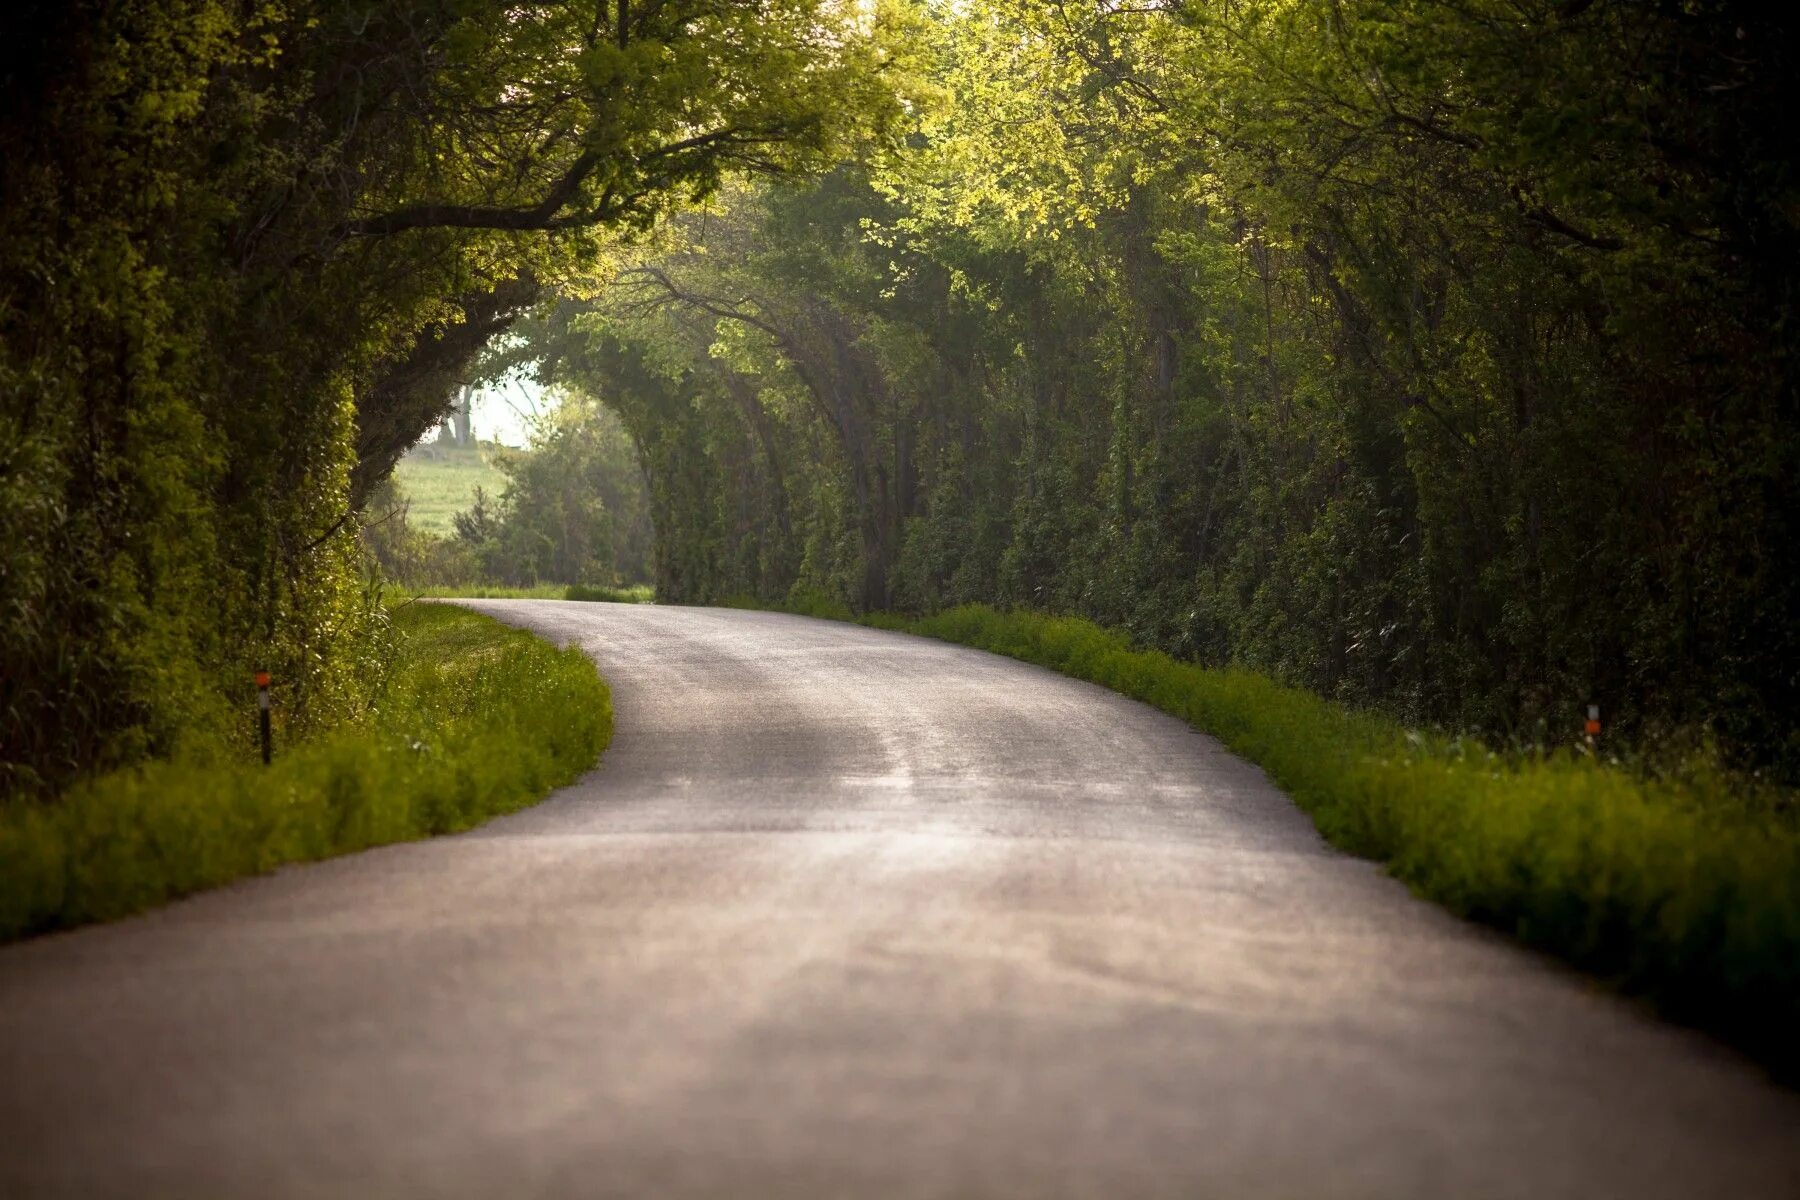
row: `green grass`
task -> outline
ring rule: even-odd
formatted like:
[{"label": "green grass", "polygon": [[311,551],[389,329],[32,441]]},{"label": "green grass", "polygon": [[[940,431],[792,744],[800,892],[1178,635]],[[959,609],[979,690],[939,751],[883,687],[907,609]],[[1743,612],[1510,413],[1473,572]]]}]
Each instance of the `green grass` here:
[{"label": "green grass", "polygon": [[[1378,715],[1353,710],[1247,671],[1206,669],[1131,647],[1126,638],[1082,620],[976,606],[916,619],[877,614],[864,622],[989,650],[1106,686],[1186,720],[1265,769],[1336,846],[1381,861],[1414,891],[1466,917],[1494,925],[1749,1051],[1786,1079],[1800,1078],[1800,830],[1784,800],[1705,764],[1657,776],[1572,752],[1499,756],[1474,741],[1414,731]],[[794,610],[846,619],[849,611],[824,599],[802,597]]]},{"label": "green grass", "polygon": [[497,498],[508,484],[507,477],[486,459],[487,450],[453,450],[427,446],[408,453],[395,467],[395,477],[409,502],[407,522],[414,527],[445,538],[454,533],[453,516],[472,507],[476,488],[480,486],[490,497]]},{"label": "green grass", "polygon": [[617,588],[585,585],[542,584],[523,588],[481,585],[451,586],[433,586],[415,589],[389,588],[391,594],[429,598],[470,598],[553,599],[623,603],[654,603],[654,590],[648,584]]},{"label": "green grass", "polygon": [[177,896],[292,862],[312,860],[395,841],[467,829],[493,816],[526,806],[587,769],[608,743],[613,726],[609,691],[588,659],[474,613],[447,605],[412,604],[395,613],[398,646],[392,671],[374,710],[364,722],[277,754],[275,764],[198,765],[167,763],[101,777],[48,804],[0,807],[0,939],[130,914]]}]

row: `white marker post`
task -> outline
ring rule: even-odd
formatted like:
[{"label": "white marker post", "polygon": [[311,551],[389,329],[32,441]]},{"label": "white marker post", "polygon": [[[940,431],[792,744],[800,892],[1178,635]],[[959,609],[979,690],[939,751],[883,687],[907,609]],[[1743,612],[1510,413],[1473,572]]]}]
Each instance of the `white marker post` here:
[{"label": "white marker post", "polygon": [[271,764],[272,754],[271,710],[269,687],[272,680],[268,671],[256,671],[255,680],[258,690],[258,703],[262,760],[265,765]]},{"label": "white marker post", "polygon": [[1596,704],[1588,704],[1587,709],[1587,717],[1584,728],[1586,745],[1590,753],[1594,750],[1597,739],[1601,732],[1600,707]]}]

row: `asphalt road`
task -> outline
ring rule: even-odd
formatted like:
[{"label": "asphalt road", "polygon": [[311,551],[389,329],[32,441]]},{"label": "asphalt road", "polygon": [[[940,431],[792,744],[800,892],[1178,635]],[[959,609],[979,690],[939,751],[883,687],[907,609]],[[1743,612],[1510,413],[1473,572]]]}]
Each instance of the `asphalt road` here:
[{"label": "asphalt road", "polygon": [[0,1197],[1030,1197],[1335,1198],[1800,1197],[1800,1098],[1767,1084],[1749,1064],[1411,896],[1369,864],[1334,853],[1263,775],[1180,723],[1094,687],[962,648],[788,616],[708,610],[498,600],[473,606],[592,651],[615,687],[619,735],[600,768],[538,807],[464,836],[383,849],[241,883],[132,920],[0,950]]}]

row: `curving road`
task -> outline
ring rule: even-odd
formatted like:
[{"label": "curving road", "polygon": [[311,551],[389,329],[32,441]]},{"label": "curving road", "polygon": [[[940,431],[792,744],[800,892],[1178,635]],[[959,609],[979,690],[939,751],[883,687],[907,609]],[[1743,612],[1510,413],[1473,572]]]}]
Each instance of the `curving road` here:
[{"label": "curving road", "polygon": [[1800,1100],[1703,1038],[1668,1027],[1548,963],[1418,902],[1369,864],[1334,853],[1259,772],[1173,719],[1088,685],[963,648],[795,617],[715,610],[490,600],[472,606],[593,652],[614,685],[620,732],[600,768],[541,805],[465,836],[383,849],[249,881],[119,923],[0,950],[0,1196],[167,1197],[1201,1197],[1314,1200],[1359,1197],[1786,1197],[1800,1196]]}]

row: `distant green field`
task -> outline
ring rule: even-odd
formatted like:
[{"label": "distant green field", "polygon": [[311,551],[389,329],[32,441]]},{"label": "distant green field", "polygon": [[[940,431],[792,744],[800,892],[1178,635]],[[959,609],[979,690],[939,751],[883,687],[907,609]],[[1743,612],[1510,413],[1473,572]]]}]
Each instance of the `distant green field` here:
[{"label": "distant green field", "polygon": [[450,536],[454,531],[452,516],[472,506],[477,486],[496,498],[508,483],[505,475],[489,461],[493,453],[492,447],[484,445],[478,450],[440,450],[434,446],[422,446],[405,456],[396,467],[396,478],[410,503],[408,519],[412,526],[440,536]]}]

